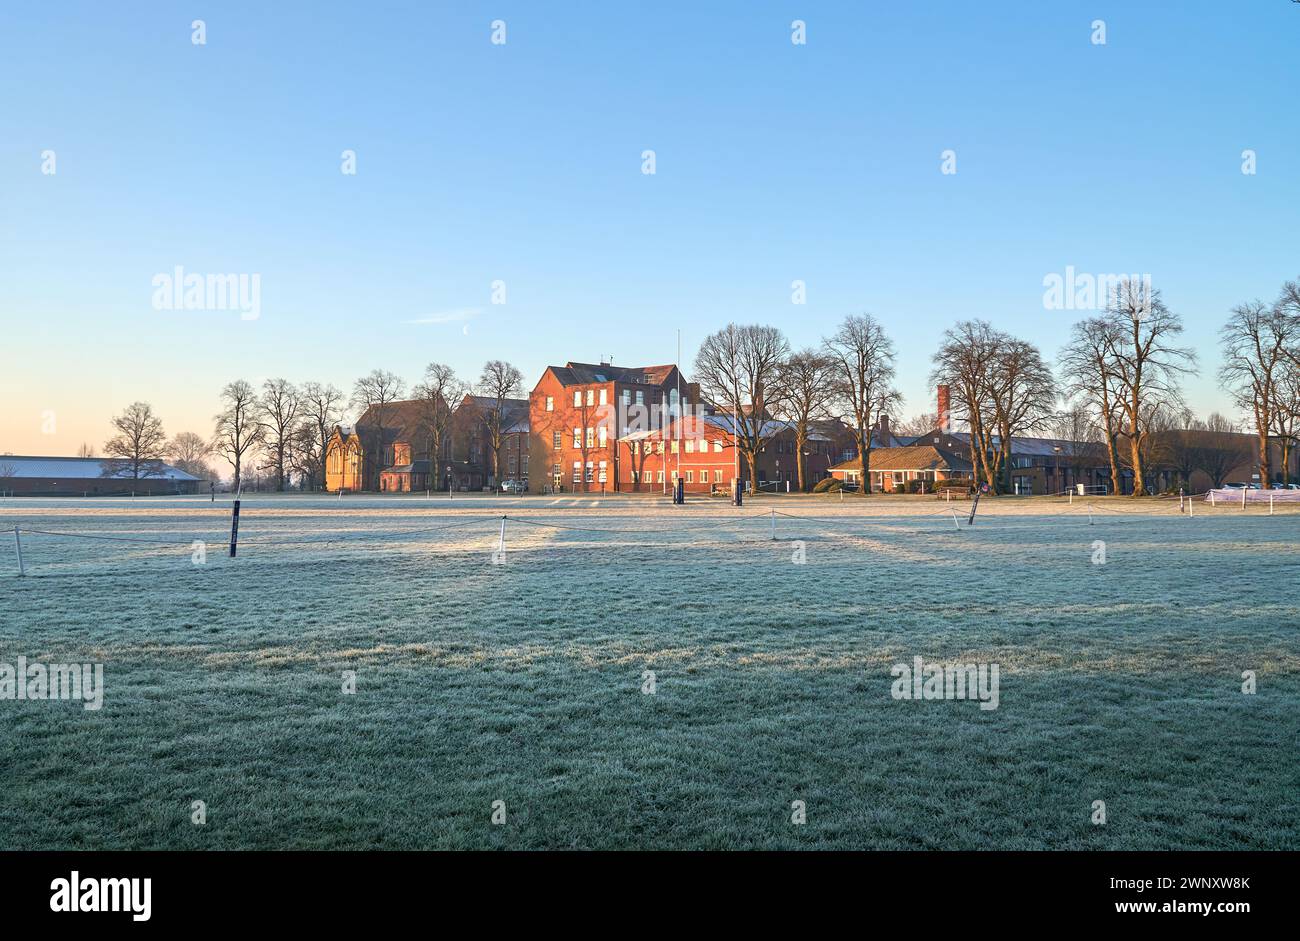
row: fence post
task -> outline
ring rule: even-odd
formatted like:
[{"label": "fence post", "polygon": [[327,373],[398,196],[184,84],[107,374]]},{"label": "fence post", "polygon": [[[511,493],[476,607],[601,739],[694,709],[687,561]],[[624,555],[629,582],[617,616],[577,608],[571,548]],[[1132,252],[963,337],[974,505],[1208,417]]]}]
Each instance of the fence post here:
[{"label": "fence post", "polygon": [[506,540],[505,536],[506,528],[506,521],[507,517],[503,513],[501,520],[501,524],[499,546],[498,550],[501,556],[503,560],[506,547]]},{"label": "fence post", "polygon": [[1271,491],[1269,494],[1269,515],[1273,515],[1273,506],[1274,496]]},{"label": "fence post", "polygon": [[972,503],[972,507],[968,521],[968,526],[973,525],[973,521],[975,517],[981,492],[976,489]]},{"label": "fence post", "polygon": [[18,564],[20,571],[20,577],[25,576],[25,570],[22,552],[19,527],[15,525],[13,530],[17,555]]},{"label": "fence post", "polygon": [[776,540],[775,521],[775,510],[774,507],[771,511],[771,538],[774,542]]},{"label": "fence post", "polygon": [[1089,522],[1089,526],[1093,525],[1093,508],[1091,503],[1088,504]]},{"label": "fence post", "polygon": [[958,519],[955,510],[955,508],[951,508],[952,516],[955,528],[959,531],[960,527]]},{"label": "fence post", "polygon": [[1241,508],[1244,510],[1246,507],[1246,499],[1249,487],[1243,488],[1242,493]]},{"label": "fence post", "polygon": [[233,503],[232,516],[232,524],[229,551],[229,557],[236,558],[238,529],[240,506],[240,499],[235,499]]}]

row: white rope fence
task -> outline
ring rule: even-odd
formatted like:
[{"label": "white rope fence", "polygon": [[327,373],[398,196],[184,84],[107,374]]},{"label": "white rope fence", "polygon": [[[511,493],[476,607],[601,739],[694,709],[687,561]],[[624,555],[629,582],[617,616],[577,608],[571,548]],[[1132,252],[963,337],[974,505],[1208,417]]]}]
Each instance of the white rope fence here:
[{"label": "white rope fence", "polygon": [[[1145,519],[1182,515],[1189,519],[1195,516],[1195,499],[1180,496],[1178,502],[1154,509],[1122,508],[1082,500],[1047,519],[1043,514],[1027,514],[1027,522],[1004,514],[978,516],[978,501],[963,505],[960,515],[955,504],[947,504],[940,511],[920,514],[900,513],[829,518],[791,513],[774,507],[741,516],[707,516],[692,520],[689,526],[677,519],[666,525],[640,525],[633,527],[587,526],[572,522],[555,522],[511,514],[485,513],[433,526],[353,532],[345,535],[290,533],[288,538],[257,534],[237,540],[237,525],[231,525],[230,554],[234,559],[236,542],[245,549],[305,548],[389,541],[489,525],[497,530],[495,552],[504,553],[507,543],[507,523],[555,532],[627,537],[650,548],[708,544],[718,545],[800,538],[789,531],[799,523],[836,538],[867,538],[907,531],[934,533],[1030,532],[1104,523],[1135,523]],[[19,577],[27,575],[28,561],[23,548],[23,537],[100,541],[148,547],[183,547],[187,551],[225,544],[225,537],[199,533],[191,537],[161,537],[23,527],[15,523],[11,529]],[[1271,516],[1275,504],[1300,504],[1300,491],[1241,491],[1235,489],[1209,491],[1203,501],[1216,508],[1225,510],[1267,505]],[[745,535],[750,524],[762,519],[768,522],[767,537]],[[701,538],[700,523],[722,538]]]}]

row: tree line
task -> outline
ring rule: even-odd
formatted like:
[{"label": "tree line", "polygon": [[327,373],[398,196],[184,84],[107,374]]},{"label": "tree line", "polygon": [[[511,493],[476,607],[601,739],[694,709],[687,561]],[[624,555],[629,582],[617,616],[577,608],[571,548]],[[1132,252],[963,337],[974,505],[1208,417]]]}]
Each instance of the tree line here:
[{"label": "tree line", "polygon": [[[1217,487],[1246,458],[1234,422],[1216,413],[1204,422],[1193,417],[1182,399],[1182,381],[1197,370],[1196,353],[1179,343],[1183,321],[1146,282],[1122,278],[1098,315],[1075,323],[1053,366],[1035,345],[978,319],[964,320],[945,330],[932,359],[931,384],[949,387],[950,415],[926,412],[899,426],[900,433],[914,435],[962,426],[969,435],[969,459],[977,478],[995,494],[1012,490],[1011,442],[1019,436],[1051,437],[1067,441],[1063,465],[1108,466],[1111,492],[1118,493],[1125,470],[1131,475],[1135,497],[1149,493],[1148,481],[1158,471],[1169,471],[1186,486],[1195,470],[1203,470]],[[834,333],[816,346],[794,351],[779,329],[769,326],[732,324],[706,338],[694,362],[695,375],[707,399],[719,410],[739,416],[737,444],[756,478],[758,456],[771,436],[783,429],[767,419],[780,419],[794,428],[800,488],[806,489],[805,449],[815,423],[837,417],[851,427],[868,489],[873,430],[882,415],[897,421],[896,356],[893,343],[875,318],[865,314],[846,317]],[[1234,308],[1221,336],[1224,360],[1219,379],[1255,430],[1261,482],[1274,481],[1270,441],[1280,449],[1280,479],[1286,484],[1300,420],[1300,283],[1289,281],[1272,304],[1256,301]]]},{"label": "tree line", "polygon": [[[385,432],[395,403],[408,400],[404,379],[391,371],[376,369],[355,381],[350,397],[332,384],[308,381],[298,385],[283,378],[266,379],[259,388],[246,380],[234,380],[222,388],[212,436],[185,431],[169,439],[149,402],[134,402],[111,420],[115,433],[104,445],[104,475],[137,479],[160,476],[166,463],[204,480],[218,477],[208,461],[223,459],[231,469],[232,490],[240,490],[249,474],[267,475],[269,485],[278,492],[288,489],[296,479],[298,486],[317,490],[324,487],[328,443],[335,426],[342,421],[344,407],[373,414],[372,441],[366,443],[365,458],[373,474],[380,471]],[[483,429],[494,475],[498,473],[501,449],[507,430],[504,401],[520,395],[523,374],[511,364],[495,359],[486,363],[476,383],[462,381],[449,365],[433,362],[410,391],[417,408],[419,427],[430,455],[439,455],[471,393],[484,400],[482,407],[470,406]]]},{"label": "tree line", "polygon": [[[1183,321],[1145,281],[1122,279],[1098,314],[1075,323],[1053,366],[1035,345],[978,319],[960,321],[942,333],[929,379],[950,389],[950,414],[923,413],[898,428],[906,435],[961,426],[969,433],[969,458],[978,479],[995,494],[1011,490],[1010,443],[1018,436],[1054,437],[1071,444],[1061,463],[1108,467],[1113,493],[1127,470],[1137,497],[1149,493],[1148,480],[1159,469],[1186,483],[1196,469],[1207,473],[1215,485],[1244,460],[1235,422],[1216,413],[1204,422],[1192,417],[1182,398],[1182,381],[1197,370],[1196,353],[1180,344]],[[776,433],[793,429],[799,489],[807,489],[806,452],[818,424],[836,419],[849,429],[861,461],[864,487],[868,487],[873,430],[884,415],[897,422],[902,398],[896,386],[896,349],[880,322],[870,314],[849,315],[819,344],[795,350],[776,326],[731,324],[705,338],[695,358],[693,377],[714,409],[737,416],[735,442],[756,480],[759,455]],[[371,410],[378,446],[366,447],[367,461],[379,462],[391,407],[408,394],[401,376],[378,368],[355,382],[350,397],[328,383],[267,379],[259,390],[243,379],[225,385],[212,437],[185,432],[169,440],[148,403],[135,402],[112,421],[116,433],[104,446],[114,472],[139,477],[160,473],[163,459],[199,477],[213,477],[205,461],[220,456],[230,465],[236,490],[250,467],[268,474],[276,490],[284,490],[295,476],[303,486],[323,487],[327,442],[346,402],[359,412]],[[1223,356],[1219,379],[1254,431],[1260,482],[1287,481],[1300,427],[1300,281],[1287,281],[1271,304],[1258,300],[1234,306],[1220,336]],[[448,365],[432,362],[412,391],[429,455],[439,455],[467,393],[486,400],[478,413],[497,477],[506,428],[505,401],[520,395],[524,375],[508,362],[488,361],[475,383],[463,382]],[[1280,451],[1280,472],[1273,472],[1273,445]]]}]

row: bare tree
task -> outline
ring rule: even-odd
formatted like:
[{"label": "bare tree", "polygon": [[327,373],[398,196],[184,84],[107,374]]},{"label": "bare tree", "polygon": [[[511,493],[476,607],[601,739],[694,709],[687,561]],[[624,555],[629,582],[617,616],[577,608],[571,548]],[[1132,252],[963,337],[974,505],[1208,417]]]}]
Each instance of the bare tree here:
[{"label": "bare tree", "polygon": [[1087,409],[1101,436],[1110,470],[1111,493],[1121,493],[1120,463],[1118,450],[1120,399],[1119,385],[1109,352],[1112,342],[1111,335],[1116,328],[1105,318],[1095,317],[1074,324],[1069,341],[1058,356],[1058,364],[1063,376],[1065,397]]},{"label": "bare tree", "polygon": [[800,491],[806,491],[810,488],[806,476],[805,449],[815,422],[828,417],[831,399],[830,376],[832,362],[824,353],[810,348],[806,348],[793,354],[779,368],[778,379],[782,392],[782,416],[792,424],[796,454],[797,482]]},{"label": "bare tree", "polygon": [[902,398],[894,385],[895,371],[895,353],[893,343],[881,326],[870,314],[846,316],[833,336],[824,341],[823,348],[832,362],[832,389],[836,399],[853,416],[855,436],[861,468],[863,492],[870,492],[870,471],[871,431],[882,415],[894,415],[901,404]]},{"label": "bare tree", "polygon": [[300,393],[293,384],[282,378],[265,380],[257,406],[258,418],[263,428],[263,439],[274,475],[276,491],[283,492],[288,476],[291,438],[296,430],[301,410]]},{"label": "bare tree", "polygon": [[488,442],[492,455],[492,474],[495,486],[500,486],[500,452],[505,434],[509,424],[506,411],[508,399],[518,397],[524,376],[515,366],[500,360],[492,360],[485,364],[477,385],[477,394],[487,400],[483,409],[482,422],[488,437]]},{"label": "bare tree", "polygon": [[167,452],[169,460],[176,468],[201,479],[210,479],[215,476],[205,460],[212,454],[212,445],[201,436],[192,432],[182,432],[173,437],[168,446]]},{"label": "bare tree", "polygon": [[431,463],[431,477],[438,479],[444,446],[450,439],[455,414],[469,389],[456,375],[452,367],[439,363],[430,363],[426,368],[423,381],[416,385],[413,392],[419,404],[420,423],[428,439],[429,459]]},{"label": "bare tree", "polygon": [[124,412],[111,420],[117,434],[105,442],[104,448],[107,458],[103,465],[102,475],[108,477],[124,476],[128,472],[132,480],[163,475],[167,439],[161,420],[155,416],[149,403],[134,402]]},{"label": "bare tree", "polygon": [[1221,384],[1232,396],[1237,405],[1252,416],[1258,442],[1258,466],[1262,485],[1267,487],[1272,480],[1270,436],[1277,422],[1274,410],[1279,404],[1278,378],[1289,362],[1287,353],[1300,335],[1300,322],[1288,317],[1280,305],[1269,306],[1258,300],[1233,307],[1230,318],[1221,331],[1224,359],[1219,375]]},{"label": "bare tree", "polygon": [[244,380],[237,380],[224,387],[221,394],[223,410],[215,416],[215,431],[212,447],[213,451],[226,459],[233,468],[233,489],[237,494],[241,488],[246,457],[262,442],[262,427],[257,418],[257,397],[252,385]]},{"label": "bare tree", "polygon": [[343,399],[343,392],[329,383],[307,382],[301,387],[300,396],[301,421],[292,439],[299,472],[312,482],[314,488],[323,489],[325,484],[326,452],[333,427],[339,420],[339,412]]},{"label": "bare tree", "polygon": [[78,447],[77,456],[83,458],[91,458],[95,457],[93,448],[88,442],[84,442]]},{"label": "bare tree", "polygon": [[1091,409],[1081,404],[1066,409],[1058,414],[1051,426],[1052,436],[1060,442],[1060,453],[1063,464],[1071,470],[1073,479],[1076,483],[1084,478],[1088,469],[1097,466],[1106,459],[1106,449],[1102,439],[1103,434]]},{"label": "bare tree", "polygon": [[384,434],[388,412],[393,403],[400,400],[404,392],[404,383],[395,373],[377,369],[355,382],[353,394],[353,405],[362,413],[372,412],[374,432],[370,443],[363,442],[364,458],[371,466],[370,485],[377,488],[380,473],[384,467],[386,443]]},{"label": "bare tree", "polygon": [[735,444],[747,460],[753,487],[758,488],[757,459],[766,441],[778,430],[770,415],[780,407],[780,368],[790,353],[788,341],[777,328],[758,325],[730,325],[704,339],[695,359],[694,370],[703,395],[717,407],[732,412]]},{"label": "bare tree", "polygon": [[1143,420],[1151,414],[1150,406],[1155,402],[1175,403],[1181,401],[1179,379],[1195,369],[1195,355],[1191,350],[1172,345],[1183,329],[1181,319],[1165,306],[1158,291],[1152,291],[1136,279],[1122,279],[1108,303],[1105,318],[1112,329],[1107,332],[1107,351],[1120,394],[1121,434],[1128,439],[1130,463],[1134,474],[1133,497],[1146,495],[1142,454],[1143,436],[1147,433]]},{"label": "bare tree", "polygon": [[944,332],[940,348],[933,356],[931,383],[948,386],[952,395],[952,418],[965,421],[970,437],[970,459],[975,475],[984,477],[990,489],[997,492],[997,468],[991,459],[997,422],[997,407],[992,386],[992,379],[1003,338],[984,320],[961,321]]},{"label": "bare tree", "polygon": [[1221,488],[1231,471],[1251,459],[1251,450],[1245,443],[1237,424],[1219,413],[1212,413],[1204,423],[1196,423],[1202,434],[1198,462],[1199,467],[1209,476],[1213,488]]},{"label": "bare tree", "polygon": [[[1192,425],[1192,416],[1180,402],[1168,403],[1156,399],[1144,404],[1142,426],[1144,430],[1140,448],[1145,477],[1156,480],[1168,470],[1180,477],[1187,459],[1178,453],[1179,436]],[[1120,463],[1131,467],[1131,458],[1124,456]]]},{"label": "bare tree", "polygon": [[1011,488],[1011,454],[1015,437],[1037,433],[1046,429],[1054,419],[1058,395],[1054,376],[1036,347],[1023,340],[997,333],[997,350],[991,362],[992,372],[987,384],[991,392],[998,437],[995,446],[995,465],[1002,468],[1002,485],[1009,492]]},{"label": "bare tree", "polygon": [[915,437],[923,436],[939,427],[940,423],[940,418],[937,412],[922,412],[899,422],[897,429],[898,433],[904,436]]},{"label": "bare tree", "polygon": [[1289,485],[1292,481],[1291,468],[1292,458],[1300,438],[1300,365],[1289,360],[1283,364],[1274,384],[1274,403],[1272,409],[1272,433],[1278,441],[1280,451],[1282,483]]}]

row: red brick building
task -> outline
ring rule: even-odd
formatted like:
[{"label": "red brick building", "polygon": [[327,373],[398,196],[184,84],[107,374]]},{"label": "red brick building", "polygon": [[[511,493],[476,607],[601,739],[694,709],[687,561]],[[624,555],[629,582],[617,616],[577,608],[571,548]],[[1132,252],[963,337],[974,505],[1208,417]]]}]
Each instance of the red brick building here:
[{"label": "red brick building", "polygon": [[445,489],[449,466],[453,487],[462,490],[475,490],[498,485],[505,480],[523,480],[529,477],[529,402],[525,399],[504,399],[500,427],[500,468],[494,466],[498,455],[493,452],[491,427],[498,404],[497,399],[467,394],[453,417],[448,450],[439,469],[440,489]]},{"label": "red brick building", "polygon": [[563,366],[549,366],[529,396],[529,451],[532,467],[530,487],[533,491],[590,492],[625,489],[631,478],[630,468],[622,467],[625,450],[619,447],[619,439],[632,432],[656,428],[700,405],[699,385],[688,383],[676,366],[617,367],[608,363],[590,364],[570,362]]},{"label": "red brick building", "polygon": [[[936,489],[951,488],[968,489],[973,481],[972,464],[959,454],[935,444],[915,444],[901,447],[872,448],[869,460],[870,488],[872,492],[915,492],[934,493]],[[830,468],[830,476],[861,488],[862,480],[861,461],[855,458]]]}]

